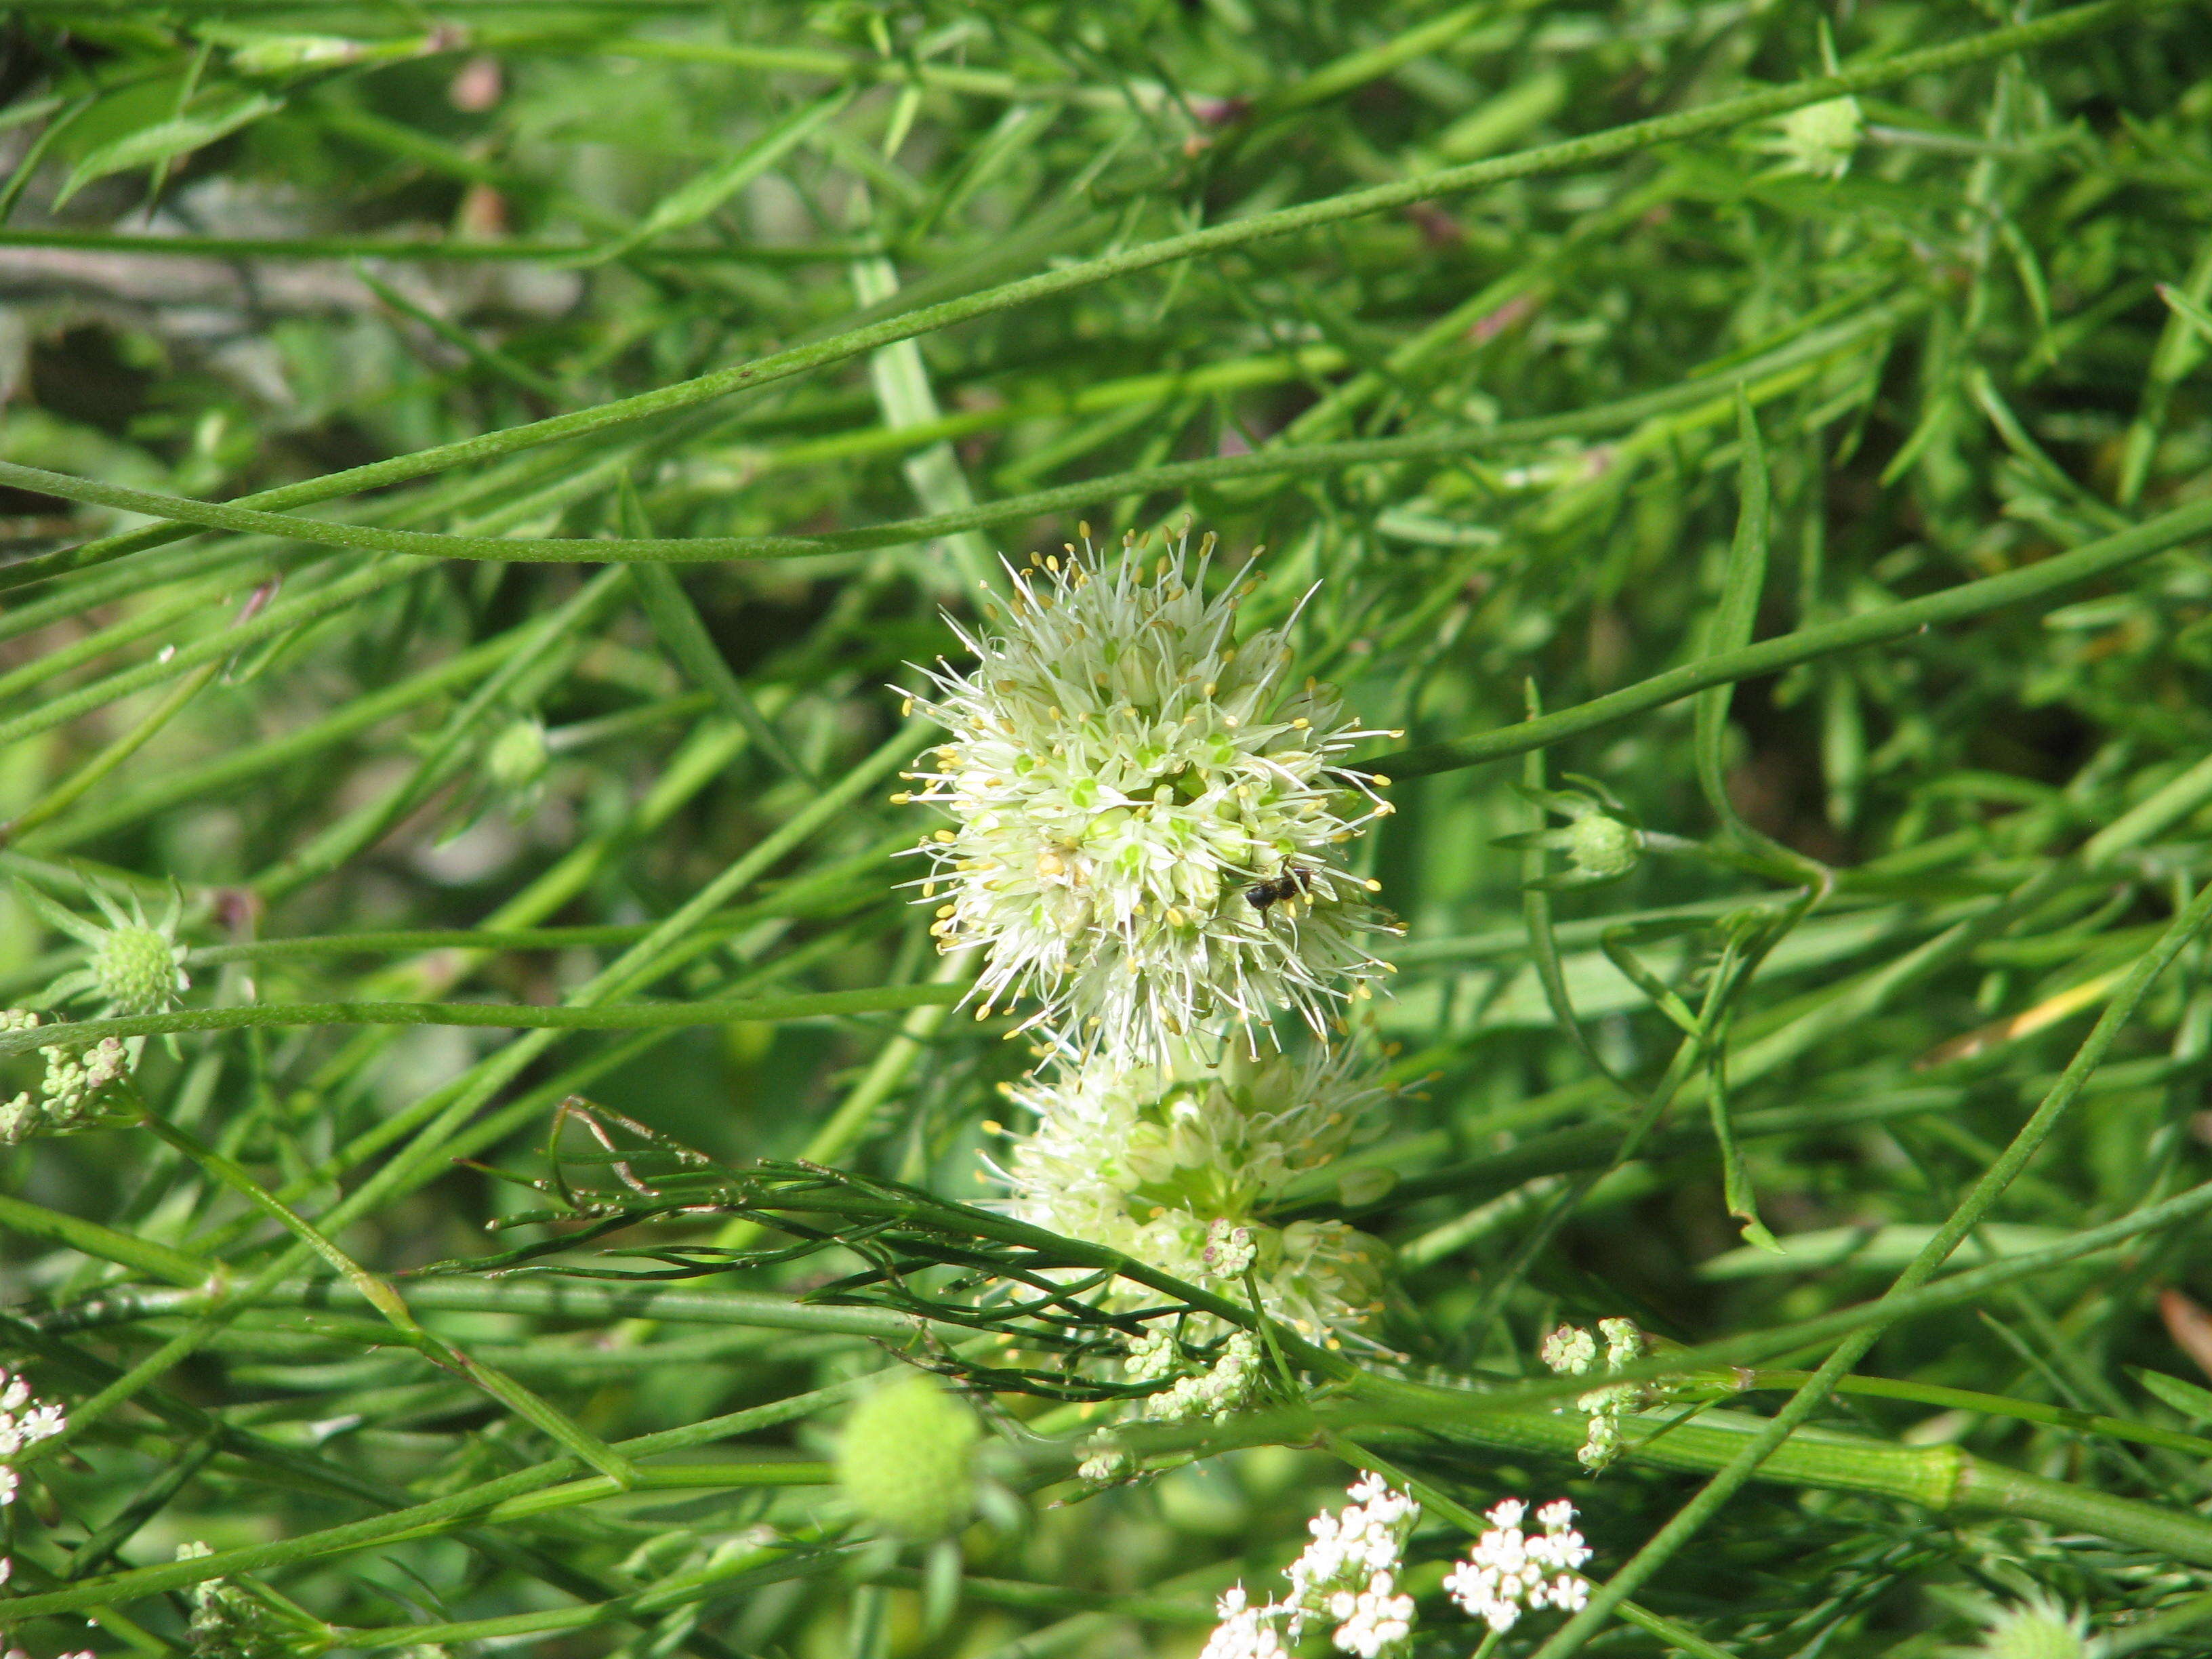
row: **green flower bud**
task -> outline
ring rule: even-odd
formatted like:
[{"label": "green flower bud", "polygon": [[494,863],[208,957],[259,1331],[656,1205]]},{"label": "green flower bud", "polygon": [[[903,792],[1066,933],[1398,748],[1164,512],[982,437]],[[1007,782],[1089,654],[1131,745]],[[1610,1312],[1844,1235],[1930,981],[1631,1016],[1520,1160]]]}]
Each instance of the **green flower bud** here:
[{"label": "green flower bud", "polygon": [[1609,879],[1626,875],[1640,860],[1642,836],[1634,827],[1602,811],[1593,811],[1577,818],[1565,828],[1568,859],[1578,871],[1594,878]]},{"label": "green flower bud", "polygon": [[973,1507],[973,1453],[981,1428],[972,1410],[928,1374],[915,1372],[879,1388],[860,1402],[846,1423],[836,1458],[837,1481],[857,1512],[884,1532],[914,1543],[927,1541],[955,1531],[967,1522]]},{"label": "green flower bud", "polygon": [[99,992],[115,1009],[126,1013],[148,1012],[166,1007],[179,988],[180,975],[171,941],[161,932],[142,925],[125,925],[109,930],[91,955],[89,967]]},{"label": "green flower bud", "polygon": [[1825,178],[1839,179],[1845,173],[1863,133],[1863,117],[1856,99],[1847,96],[1803,106],[1779,118],[1780,134],[1773,147],[1784,159],[1790,170]]},{"label": "green flower bud", "polygon": [[341,37],[300,34],[261,36],[234,47],[231,55],[232,66],[240,74],[258,76],[283,76],[305,70],[351,64],[370,55],[368,48],[360,42]]},{"label": "green flower bud", "polygon": [[2087,1659],[2091,1646],[2083,1614],[2039,1596],[2017,1605],[1999,1608],[1992,1616],[1981,1646],[1972,1650],[1976,1659]]},{"label": "green flower bud", "polygon": [[519,719],[506,728],[490,744],[485,763],[494,782],[504,790],[522,791],[536,783],[547,769],[550,755],[544,725],[533,719]]}]

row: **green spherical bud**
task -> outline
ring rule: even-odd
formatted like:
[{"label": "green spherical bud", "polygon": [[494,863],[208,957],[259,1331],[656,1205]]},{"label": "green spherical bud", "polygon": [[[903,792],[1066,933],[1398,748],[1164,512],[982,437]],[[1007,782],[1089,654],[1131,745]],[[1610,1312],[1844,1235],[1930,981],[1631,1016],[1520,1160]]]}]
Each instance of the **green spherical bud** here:
[{"label": "green spherical bud", "polygon": [[144,926],[125,925],[109,931],[92,955],[89,965],[100,992],[112,1006],[126,1012],[148,1012],[167,1007],[179,988],[179,972],[170,940],[161,933]]},{"label": "green spherical bud", "polygon": [[1790,169],[1835,179],[1843,177],[1863,137],[1864,118],[1856,99],[1848,96],[1806,106],[1780,118],[1782,133],[1778,146]]},{"label": "green spherical bud", "polygon": [[1634,827],[1602,812],[1589,812],[1566,827],[1567,854],[1577,870],[1594,878],[1612,878],[1626,874],[1638,862],[1641,850],[1641,836]]},{"label": "green spherical bud", "polygon": [[924,1542],[955,1531],[967,1522],[973,1505],[973,1453],[981,1430],[974,1412],[933,1376],[918,1371],[883,1386],[863,1400],[847,1421],[836,1460],[838,1482],[858,1514],[883,1531],[908,1541]]},{"label": "green spherical bud", "polygon": [[1992,1619],[1982,1646],[1977,1650],[1981,1659],[2085,1659],[2090,1648],[2084,1618],[2055,1603],[2039,1599],[1999,1610]]},{"label": "green spherical bud", "polygon": [[520,792],[536,783],[546,770],[550,754],[543,725],[532,718],[514,721],[491,743],[486,757],[487,769],[494,781],[502,789]]}]

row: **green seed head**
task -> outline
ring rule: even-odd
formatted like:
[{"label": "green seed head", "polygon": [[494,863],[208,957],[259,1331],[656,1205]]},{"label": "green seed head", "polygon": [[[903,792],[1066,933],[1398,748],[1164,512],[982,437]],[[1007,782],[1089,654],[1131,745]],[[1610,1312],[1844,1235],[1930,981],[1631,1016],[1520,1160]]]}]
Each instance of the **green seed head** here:
[{"label": "green seed head", "polygon": [[1998,1610],[1991,1619],[1982,1645],[1976,1652],[1977,1659],[2087,1659],[2091,1646],[2083,1616],[2052,1601],[2037,1599]]},{"label": "green seed head", "polygon": [[927,1374],[914,1373],[877,1389],[860,1404],[847,1422],[836,1458],[837,1480],[857,1513],[884,1532],[909,1541],[921,1542],[943,1536],[965,1524],[973,1506],[973,1451],[981,1430],[972,1410]]},{"label": "green seed head", "polygon": [[1577,869],[1594,878],[1612,878],[1626,874],[1638,862],[1641,851],[1641,837],[1632,826],[1603,812],[1593,811],[1575,820],[1567,829],[1567,856]]},{"label": "green seed head", "polygon": [[500,787],[511,791],[523,790],[536,783],[546,772],[550,753],[543,724],[533,719],[522,719],[511,723],[491,744],[486,760],[490,776]]},{"label": "green seed head", "polygon": [[179,975],[169,939],[152,927],[126,924],[110,930],[92,955],[89,965],[100,992],[114,1008],[130,1014],[153,1012],[167,1007],[179,988]]},{"label": "green seed head", "polygon": [[1780,118],[1781,136],[1776,146],[1790,170],[1838,179],[1845,173],[1863,133],[1863,110],[1856,99],[1847,96],[1803,106]]}]

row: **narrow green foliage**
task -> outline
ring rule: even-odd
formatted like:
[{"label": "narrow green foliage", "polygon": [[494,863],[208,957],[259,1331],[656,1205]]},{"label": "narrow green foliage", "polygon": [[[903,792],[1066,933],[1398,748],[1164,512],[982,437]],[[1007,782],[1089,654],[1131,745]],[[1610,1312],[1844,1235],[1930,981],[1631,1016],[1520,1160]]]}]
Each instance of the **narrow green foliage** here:
[{"label": "narrow green foliage", "polygon": [[[459,1],[416,12],[237,0],[29,0],[0,88],[0,1388],[1,1647],[35,1654],[551,1653],[619,1659],[1158,1653],[1536,1656],[1678,1651],[1711,1659],[2112,1659],[2202,1648],[2212,1432],[2212,33],[2179,0],[2028,8],[1207,1],[1151,7]],[[1096,963],[1119,940],[1242,940],[1310,967],[1340,902],[1372,906],[1368,994],[1272,1026],[1249,976],[1128,1006],[1144,1030],[1030,1026],[996,944]],[[1291,1637],[1280,1601],[1363,1473],[1419,1504],[1365,1587]],[[1070,549],[1124,541],[1173,601],[1235,612],[1155,685]],[[1590,1553],[1502,1632],[1467,1560],[1559,1498]],[[1054,638],[938,725],[908,691],[975,676],[978,640]],[[1340,688],[1342,726],[1238,705],[1243,684]],[[1275,822],[1271,766],[1302,781],[1310,841]],[[1119,1066],[1143,1036],[1188,1076]]]}]

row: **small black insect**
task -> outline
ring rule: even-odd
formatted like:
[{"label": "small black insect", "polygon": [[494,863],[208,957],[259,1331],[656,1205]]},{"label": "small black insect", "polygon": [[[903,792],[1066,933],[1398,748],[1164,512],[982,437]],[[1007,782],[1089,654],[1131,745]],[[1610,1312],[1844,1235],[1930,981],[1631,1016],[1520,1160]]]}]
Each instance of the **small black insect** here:
[{"label": "small black insect", "polygon": [[1310,890],[1311,873],[1301,866],[1287,866],[1276,878],[1251,885],[1247,890],[1247,898],[1255,908],[1263,912],[1272,904],[1288,900]]}]

